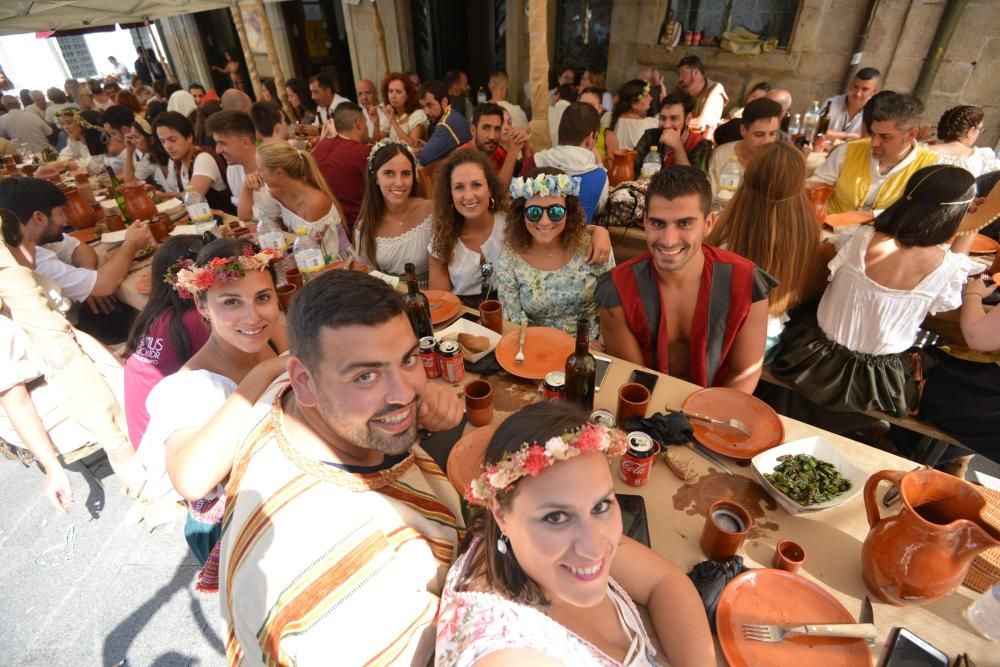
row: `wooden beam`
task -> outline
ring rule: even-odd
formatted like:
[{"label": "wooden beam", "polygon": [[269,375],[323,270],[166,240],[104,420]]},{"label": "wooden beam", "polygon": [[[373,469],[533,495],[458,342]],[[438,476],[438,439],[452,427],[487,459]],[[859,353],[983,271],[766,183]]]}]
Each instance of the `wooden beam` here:
[{"label": "wooden beam", "polygon": [[385,32],[376,0],[372,0],[372,6],[374,30],[376,38],[376,45],[378,54],[381,61],[382,71],[375,80],[379,81],[390,71],[386,43]]},{"label": "wooden beam", "polygon": [[531,0],[529,4],[529,38],[530,80],[532,104],[532,119],[530,125],[532,143],[536,150],[554,145],[554,138],[550,138],[548,124],[548,77],[549,65],[548,42],[548,0]]},{"label": "wooden beam", "polygon": [[165,56],[162,52],[152,30],[148,16],[144,18],[145,26],[149,35],[150,40],[152,44],[158,59],[166,74],[168,82],[176,82],[177,80]]},{"label": "wooden beam", "polygon": [[263,0],[256,0],[255,4],[260,15],[262,32],[264,37],[269,59],[273,69],[276,88],[279,92],[282,107],[289,118],[294,117],[284,95],[286,86],[284,74],[281,67],[276,48],[270,23]]},{"label": "wooden beam", "polygon": [[257,70],[255,57],[250,48],[246,34],[242,11],[239,4],[234,2],[230,9],[236,28],[240,44],[243,51],[255,98],[260,101],[262,92],[262,84]]}]

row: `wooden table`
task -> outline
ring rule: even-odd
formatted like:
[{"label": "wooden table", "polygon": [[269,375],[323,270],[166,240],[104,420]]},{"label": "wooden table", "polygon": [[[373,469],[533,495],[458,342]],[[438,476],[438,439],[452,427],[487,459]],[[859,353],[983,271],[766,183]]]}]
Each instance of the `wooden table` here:
[{"label": "wooden table", "polygon": [[[867,591],[862,576],[860,553],[868,528],[862,493],[837,508],[792,517],[773,502],[761,488],[762,499],[748,504],[757,528],[740,551],[748,568],[769,567],[778,539],[791,539],[805,547],[808,559],[799,573],[817,583],[839,600],[856,619]],[[623,484],[614,469],[617,493],[641,495],[645,500],[652,548],[686,571],[706,558],[698,543],[706,517],[695,508],[695,503],[703,507],[723,495],[734,480],[691,451],[679,447],[679,455],[693,464],[699,479],[687,485],[676,478],[662,460],[654,464],[648,484],[638,488]],[[974,633],[961,613],[979,594],[962,586],[948,597],[922,607],[896,607],[880,603],[871,595],[879,642],[871,649],[876,664],[880,664],[890,634],[894,626],[905,626],[952,657],[966,651],[979,667],[998,665],[997,646]],[[910,470],[914,467],[911,461],[782,416],[786,442],[820,434],[868,475],[883,469]],[[665,405],[676,409],[698,386],[661,374],[653,393],[648,414],[663,410]],[[596,394],[595,409],[617,410],[617,391],[637,365],[621,359],[614,359],[601,390]],[[524,404],[532,402],[532,382],[516,382],[505,373],[490,379],[524,392]],[[724,459],[728,467],[739,477],[752,478],[751,467],[731,459]],[[499,423],[517,408],[504,411],[497,406],[494,423]],[[718,666],[727,664],[717,644]],[[505,323],[505,333],[518,330],[515,324]],[[880,499],[888,487],[883,485],[876,496]],[[467,372],[465,382],[477,376]],[[466,433],[476,427],[466,426]]]}]

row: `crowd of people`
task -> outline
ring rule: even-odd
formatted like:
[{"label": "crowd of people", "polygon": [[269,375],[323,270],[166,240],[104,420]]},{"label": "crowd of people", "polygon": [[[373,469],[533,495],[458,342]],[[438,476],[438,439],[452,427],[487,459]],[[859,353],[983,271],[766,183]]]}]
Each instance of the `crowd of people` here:
[{"label": "crowd of people", "polygon": [[[981,304],[995,289],[977,278],[962,220],[977,198],[976,177],[1000,168],[992,151],[975,146],[985,118],[975,106],[950,109],[939,120],[936,143],[921,134],[923,105],[910,94],[881,90],[878,70],[860,69],[846,93],[824,102],[828,156],[810,176],[805,161],[813,146],[781,129],[793,103],[788,92],[759,82],[727,117],[728,94],[693,56],[677,66],[677,90],[668,91],[661,73],[647,67],[615,92],[604,89],[603,71],[562,69],[549,97],[550,146],[537,152],[506,72],[490,75],[488,101],[472,105],[468,76],[455,70],[438,82],[399,72],[357,84],[358,102],[345,99],[326,74],[289,81],[281,96],[271,83],[257,102],[245,94],[233,57],[223,69],[234,85],[218,98],[199,84],[163,92],[147,57],[126,92],[115,83],[29,96],[30,105],[5,95],[0,131],[20,152],[64,145],[35,177],[9,176],[0,181],[2,252],[0,347],[6,354],[0,400],[7,418],[0,438],[34,452],[47,471],[46,495],[67,510],[73,493],[55,455],[80,439],[43,427],[39,378],[56,384],[29,320],[54,312],[85,330],[84,307],[100,313],[152,236],[144,224],[131,224],[119,249],[100,265],[92,248],[64,234],[66,197],[43,170],[113,168],[125,182],[145,182],[168,194],[191,188],[244,222],[269,221],[318,234],[329,257],[345,251],[381,274],[401,276],[412,263],[419,281],[475,307],[490,292],[501,301],[505,319],[572,332],[585,317],[595,346],[611,355],[702,386],[757,392],[763,368],[802,391],[795,396],[760,394],[784,412],[843,432],[858,413],[921,414],[987,457],[996,458],[998,317]],[[101,346],[66,324],[118,396],[129,443],[111,458],[147,502],[187,508],[184,537],[203,567],[197,587],[222,594],[230,662],[299,664],[336,651],[344,663],[440,664],[551,664],[551,651],[580,664],[653,665],[655,651],[635,605],[646,606],[665,655],[672,665],[714,665],[713,644],[700,596],[682,570],[624,535],[606,459],[622,452],[622,437],[567,404],[545,403],[526,407],[503,422],[485,452],[487,470],[467,491],[468,520],[458,493],[419,443],[418,430],[444,431],[462,422],[462,407],[451,388],[427,381],[400,295],[380,279],[354,271],[329,271],[305,283],[282,318],[277,297],[279,252],[246,240],[178,236],[161,243],[153,256],[150,298],[123,338],[124,366],[89,348]],[[622,150],[634,150],[637,175],[656,151],[656,169],[628,187],[640,191],[646,251],[618,264],[606,224],[614,195],[606,166]],[[925,316],[958,308],[967,348],[912,349]],[[810,193],[830,187],[829,212],[870,211],[875,220],[823,240]],[[961,420],[962,403],[989,418]],[[311,151],[297,146],[300,137],[316,137]]]}]

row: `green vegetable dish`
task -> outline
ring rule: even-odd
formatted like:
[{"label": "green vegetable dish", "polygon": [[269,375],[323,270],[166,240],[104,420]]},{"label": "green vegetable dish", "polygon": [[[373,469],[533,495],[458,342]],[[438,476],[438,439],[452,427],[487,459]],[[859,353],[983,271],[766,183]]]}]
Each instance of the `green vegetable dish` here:
[{"label": "green vegetable dish", "polygon": [[828,501],[850,489],[852,484],[831,464],[807,454],[778,456],[779,463],[772,473],[765,473],[764,477],[779,490],[794,501],[803,506],[814,505]]}]

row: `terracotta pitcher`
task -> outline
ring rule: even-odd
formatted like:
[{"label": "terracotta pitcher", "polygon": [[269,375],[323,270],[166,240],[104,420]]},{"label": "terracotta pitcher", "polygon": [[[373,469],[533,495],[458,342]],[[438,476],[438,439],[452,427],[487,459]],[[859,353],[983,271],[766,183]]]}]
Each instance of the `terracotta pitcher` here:
[{"label": "terracotta pitcher", "polygon": [[125,205],[126,211],[132,220],[151,220],[156,216],[158,212],[155,204],[145,190],[145,183],[138,183],[129,185],[122,184],[117,189],[125,199]]},{"label": "terracotta pitcher", "polygon": [[65,207],[65,212],[69,222],[72,226],[79,230],[92,227],[96,224],[97,219],[94,211],[90,205],[84,200],[77,188],[68,187],[63,190],[67,200]]},{"label": "terracotta pitcher", "polygon": [[609,169],[609,185],[613,187],[624,181],[630,181],[635,179],[635,173],[634,162],[638,155],[636,151],[622,149],[615,152],[609,155],[611,165]]},{"label": "terracotta pitcher", "polygon": [[[1000,528],[990,525],[980,515],[987,502],[971,484],[952,476],[932,470],[918,470],[907,473],[900,471],[881,471],[869,477],[864,490],[866,512],[871,529],[862,547],[863,578],[869,590],[881,600],[897,606],[926,603],[950,594],[963,580],[975,555],[981,551],[1000,545]],[[901,510],[894,516],[880,518],[879,504],[875,494],[877,485],[884,479],[899,487]]]}]

